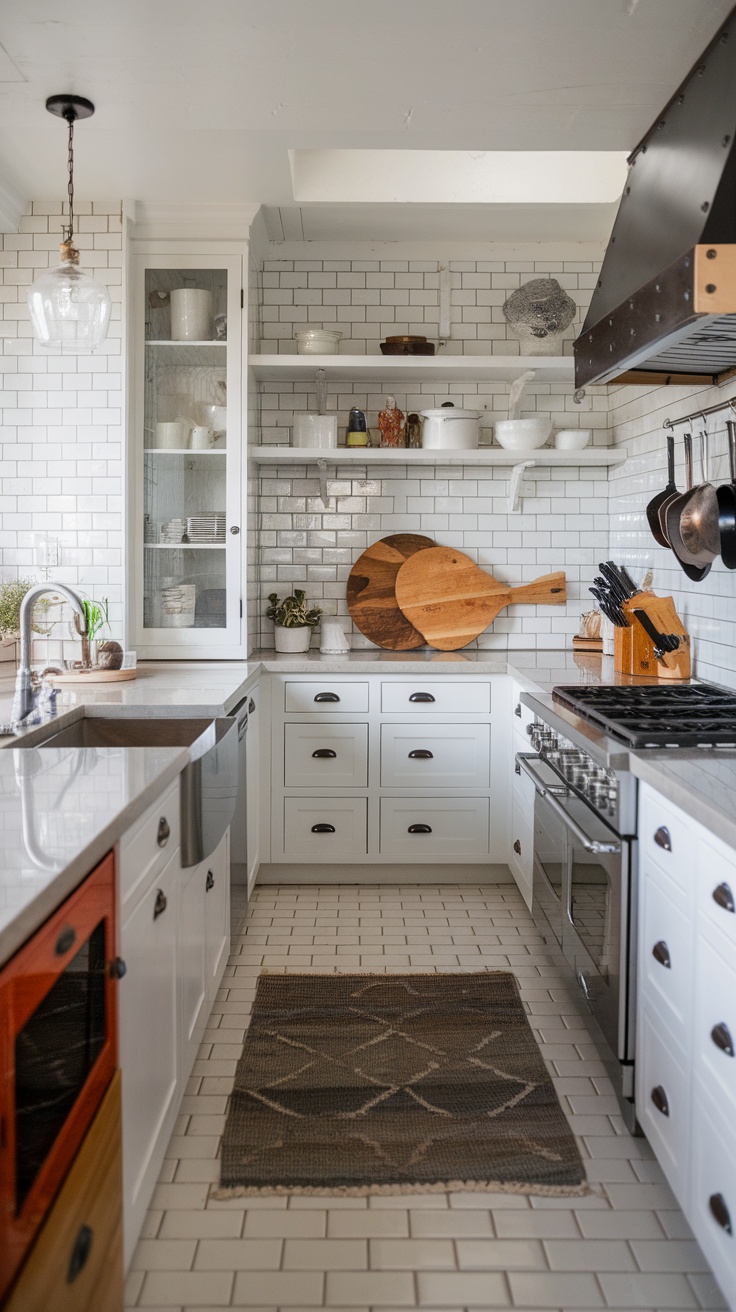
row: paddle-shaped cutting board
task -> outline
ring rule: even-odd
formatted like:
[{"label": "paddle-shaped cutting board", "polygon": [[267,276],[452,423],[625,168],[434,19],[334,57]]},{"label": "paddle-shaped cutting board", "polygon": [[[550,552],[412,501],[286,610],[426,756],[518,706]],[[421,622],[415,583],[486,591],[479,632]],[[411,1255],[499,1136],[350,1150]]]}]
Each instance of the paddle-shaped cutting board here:
[{"label": "paddle-shaped cutting board", "polygon": [[395,581],[399,570],[406,560],[413,554],[435,546],[434,540],[424,536],[406,533],[391,535],[374,543],[361,555],[352,568],[347,583],[347,600],[349,613],[356,627],[371,641],[384,648],[392,650],[411,650],[425,645],[425,638],[403,615],[396,600]]},{"label": "paddle-shaped cutting board", "polygon": [[566,599],[566,577],[563,571],[539,577],[531,583],[514,587],[499,582],[459,551],[446,547],[432,547],[409,558],[401,567],[396,578],[395,588],[398,604],[405,617],[424,637],[428,644],[441,650],[458,650],[479,636],[506,606],[514,604],[563,604]]}]

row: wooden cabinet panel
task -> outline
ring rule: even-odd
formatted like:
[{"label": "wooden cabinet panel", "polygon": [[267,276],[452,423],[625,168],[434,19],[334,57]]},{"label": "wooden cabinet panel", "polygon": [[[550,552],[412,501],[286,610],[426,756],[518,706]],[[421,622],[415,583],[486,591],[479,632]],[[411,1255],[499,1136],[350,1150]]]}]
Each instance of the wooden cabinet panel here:
[{"label": "wooden cabinet panel", "polygon": [[5,1312],[119,1312],[123,1302],[122,1233],[122,1187],[120,1077],[118,1072],[114,1077],[5,1306]]}]

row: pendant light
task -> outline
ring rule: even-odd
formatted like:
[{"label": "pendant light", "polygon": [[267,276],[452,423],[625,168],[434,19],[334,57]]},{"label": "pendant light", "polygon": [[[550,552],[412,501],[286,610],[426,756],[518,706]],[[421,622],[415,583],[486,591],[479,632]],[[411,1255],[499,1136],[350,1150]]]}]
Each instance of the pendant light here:
[{"label": "pendant light", "polygon": [[44,347],[60,346],[62,353],[88,352],[105,340],[110,319],[111,301],[107,287],[79,267],[79,253],[73,243],[74,214],[73,153],[73,133],[75,120],[90,117],[94,112],[94,106],[88,99],[68,94],[50,96],[46,103],[46,110],[66,120],[68,127],[68,179],[69,219],[60,248],[60,265],[41,274],[28,290],[27,300],[32,326],[37,342]]}]

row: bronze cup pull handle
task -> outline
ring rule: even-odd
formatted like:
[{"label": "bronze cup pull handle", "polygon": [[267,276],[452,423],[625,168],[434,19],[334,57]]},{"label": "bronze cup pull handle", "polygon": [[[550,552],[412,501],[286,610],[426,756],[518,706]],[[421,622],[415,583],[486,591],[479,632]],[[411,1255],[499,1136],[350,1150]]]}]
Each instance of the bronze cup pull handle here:
[{"label": "bronze cup pull handle", "polygon": [[713,890],[712,895],[713,900],[723,909],[728,912],[732,913],[736,912],[736,906],[731,888],[727,883],[723,882]]},{"label": "bronze cup pull handle", "polygon": [[709,1206],[711,1213],[719,1226],[729,1234],[733,1234],[731,1219],[729,1210],[723,1195],[719,1193],[715,1193],[709,1197]]},{"label": "bronze cup pull handle", "polygon": [[80,1228],[75,1239],[70,1258],[66,1279],[66,1284],[73,1284],[87,1263],[93,1244],[94,1233],[90,1226],[83,1224]]},{"label": "bronze cup pull handle", "polygon": [[671,959],[667,943],[660,939],[654,946],[652,950],[652,954],[656,960],[664,967],[670,969],[671,967]]},{"label": "bronze cup pull handle", "polygon": [[421,692],[416,692],[410,695],[409,700],[412,703],[434,703],[436,699],[431,693]]},{"label": "bronze cup pull handle", "polygon": [[660,826],[656,831],[654,835],[654,843],[667,852],[672,852],[672,846],[670,833],[666,826]]},{"label": "bronze cup pull handle", "polygon": [[337,754],[333,749],[325,748],[315,750],[312,754],[312,757],[316,759],[332,759],[336,758]]},{"label": "bronze cup pull handle", "polygon": [[312,833],[319,834],[336,833],[336,830],[334,825],[327,823],[318,823],[312,826],[311,831]]},{"label": "bronze cup pull handle", "polygon": [[735,1054],[734,1049],[732,1036],[727,1026],[724,1022],[720,1022],[713,1027],[710,1035],[711,1039],[715,1045],[728,1056],[733,1058]]},{"label": "bronze cup pull handle", "polygon": [[669,1106],[667,1097],[664,1089],[661,1085],[651,1089],[651,1100],[659,1112],[665,1116],[669,1117]]},{"label": "bronze cup pull handle", "polygon": [[335,692],[322,692],[315,695],[314,700],[315,703],[340,703],[340,698]]},{"label": "bronze cup pull handle", "polygon": [[409,826],[407,832],[410,834],[432,834],[432,827],[423,823],[417,823]]},{"label": "bronze cup pull handle", "polygon": [[153,916],[154,921],[167,909],[167,899],[164,893],[161,889],[158,889],[156,893]]},{"label": "bronze cup pull handle", "polygon": [[433,759],[433,753],[427,749],[414,749],[409,752],[408,757],[410,759],[414,759],[429,760]]}]

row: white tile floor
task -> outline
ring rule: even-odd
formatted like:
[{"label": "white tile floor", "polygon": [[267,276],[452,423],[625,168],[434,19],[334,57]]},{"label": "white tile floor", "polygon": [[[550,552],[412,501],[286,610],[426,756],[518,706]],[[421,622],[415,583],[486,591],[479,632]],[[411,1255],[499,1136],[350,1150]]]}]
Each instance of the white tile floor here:
[{"label": "white tile floor", "polygon": [[[442,1312],[511,1308],[526,1312],[591,1312],[595,1309],[646,1312],[723,1308],[725,1303],[645,1140],[629,1137],[581,1010],[550,958],[514,886],[299,886],[259,887],[243,924],[242,905],[234,907],[233,951],[128,1279],[126,1307],[203,1312],[230,1306],[254,1312],[322,1308],[340,1312],[389,1312],[416,1307]],[[598,1193],[573,1200],[496,1194],[436,1194],[363,1198],[281,1197],[219,1201],[208,1198],[210,1184],[218,1180],[218,1152],[228,1099],[260,969],[369,971],[512,969],[518,978],[533,1027]]]}]

